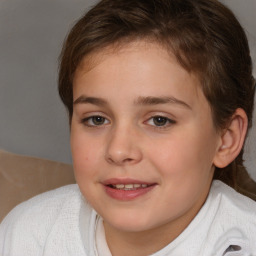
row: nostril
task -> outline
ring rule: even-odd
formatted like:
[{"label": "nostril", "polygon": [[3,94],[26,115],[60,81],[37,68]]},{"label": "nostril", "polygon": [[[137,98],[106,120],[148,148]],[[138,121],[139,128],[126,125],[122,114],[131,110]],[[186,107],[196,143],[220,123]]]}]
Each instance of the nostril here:
[{"label": "nostril", "polygon": [[134,161],[135,160],[131,158],[117,159],[113,159],[112,157],[108,157],[107,160],[108,162],[112,164],[114,163],[119,164],[130,163]]},{"label": "nostril", "polygon": [[123,149],[119,147],[120,148],[114,148],[112,144],[112,148],[108,148],[105,154],[105,159],[108,163],[113,164],[121,165],[126,164],[131,164],[139,162],[142,158],[142,156],[141,151],[137,148],[128,147]]},{"label": "nostril", "polygon": [[127,157],[119,155],[117,156],[118,155],[113,156],[109,155],[110,156],[106,156],[106,158],[105,158],[108,163],[112,165],[114,164],[115,165],[127,165],[134,164],[140,161],[140,158],[137,158]]},{"label": "nostril", "polygon": [[134,160],[132,158],[128,158],[123,160],[125,162],[130,162]]}]

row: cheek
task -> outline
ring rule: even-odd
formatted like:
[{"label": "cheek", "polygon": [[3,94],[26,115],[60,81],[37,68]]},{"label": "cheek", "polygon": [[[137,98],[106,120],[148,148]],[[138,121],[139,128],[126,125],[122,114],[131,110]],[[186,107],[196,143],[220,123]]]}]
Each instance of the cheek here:
[{"label": "cheek", "polygon": [[70,142],[71,146],[71,150],[72,156],[75,175],[77,179],[77,182],[79,182],[79,178],[88,177],[93,175],[93,170],[99,161],[99,155],[101,154],[99,145],[91,138],[78,131],[74,129],[71,133]]},{"label": "cheek", "polygon": [[149,147],[148,156],[152,163],[165,177],[169,177],[176,180],[185,179],[191,179],[193,175],[195,178],[205,171],[210,170],[212,165],[213,151],[206,139],[199,136],[190,136],[178,136],[170,138],[155,144]]}]

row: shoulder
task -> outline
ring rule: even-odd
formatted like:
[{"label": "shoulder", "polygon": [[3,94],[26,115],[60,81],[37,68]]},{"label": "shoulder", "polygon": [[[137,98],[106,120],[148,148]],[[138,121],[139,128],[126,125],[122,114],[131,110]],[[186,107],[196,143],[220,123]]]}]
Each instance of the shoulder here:
[{"label": "shoulder", "polygon": [[237,211],[243,215],[247,215],[249,217],[253,217],[253,221],[255,221],[256,211],[256,202],[253,200],[239,193],[232,188],[220,181],[216,180],[214,180],[211,189],[210,194],[215,200],[218,199],[220,206],[224,209],[232,209],[236,211]]},{"label": "shoulder", "polygon": [[237,192],[232,188],[228,186],[220,181],[213,181],[212,187],[209,196],[210,201],[212,205],[212,209],[216,210],[215,218],[212,223],[211,231],[216,234],[223,234],[223,236],[220,240],[223,242],[226,239],[230,240],[231,238],[235,241],[240,239],[241,243],[247,243],[249,249],[255,251],[256,249],[256,202],[249,198]]},{"label": "shoulder", "polygon": [[63,205],[64,205],[70,201],[73,201],[74,198],[79,199],[79,190],[76,184],[72,184],[74,185],[69,185],[53,190],[40,194],[20,204],[13,209],[7,216],[3,221],[2,224],[4,224],[9,221],[16,221],[21,220],[30,216],[30,219],[39,218],[49,214],[52,216],[57,215],[60,210],[62,210]]},{"label": "shoulder", "polygon": [[[25,245],[32,253],[26,255],[37,255],[41,248],[44,248],[46,242],[52,234],[58,235],[58,233],[64,233],[66,229],[74,233],[79,231],[79,215],[81,204],[87,205],[87,203],[83,201],[83,198],[77,185],[73,184],[56,189],[39,195],[15,207],[7,216],[0,225],[0,254],[7,255],[15,255],[15,253],[9,254],[9,249],[13,251],[19,249],[25,251]],[[1,250],[7,250],[8,254],[4,254]],[[88,216],[90,213],[90,206],[89,208]]]}]

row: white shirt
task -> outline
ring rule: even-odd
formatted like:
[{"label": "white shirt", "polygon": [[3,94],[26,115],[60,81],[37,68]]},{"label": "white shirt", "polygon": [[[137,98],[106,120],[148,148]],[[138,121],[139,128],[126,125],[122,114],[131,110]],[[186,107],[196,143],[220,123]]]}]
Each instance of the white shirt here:
[{"label": "white shirt", "polygon": [[[75,256],[107,256],[111,255],[106,242],[103,224],[97,214],[83,198],[77,185],[70,185],[40,195],[16,207],[4,220],[0,226],[0,256],[66,256],[70,255]],[[213,181],[209,195],[205,203],[197,215],[183,232],[173,241],[163,249],[153,254],[153,256],[163,256],[167,255],[182,256],[256,256],[256,203],[252,200],[241,195],[220,181]]]},{"label": "white shirt", "polygon": [[100,217],[98,217],[96,221],[96,237],[95,241],[96,245],[96,250],[95,255],[100,256],[112,256],[106,241],[105,232],[103,224],[103,219]]}]

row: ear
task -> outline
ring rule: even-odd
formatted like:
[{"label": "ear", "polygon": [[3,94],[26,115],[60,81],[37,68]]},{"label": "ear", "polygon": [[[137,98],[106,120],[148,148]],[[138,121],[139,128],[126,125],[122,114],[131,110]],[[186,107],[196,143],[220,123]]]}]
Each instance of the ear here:
[{"label": "ear", "polygon": [[213,160],[213,164],[217,167],[222,168],[226,167],[229,164],[238,156],[243,146],[245,139],[247,131],[248,123],[248,119],[246,114],[244,110],[240,108],[238,108],[233,115],[230,122],[228,127],[226,127],[224,131],[223,129],[221,136],[220,137],[220,145],[218,146],[216,154]]}]

